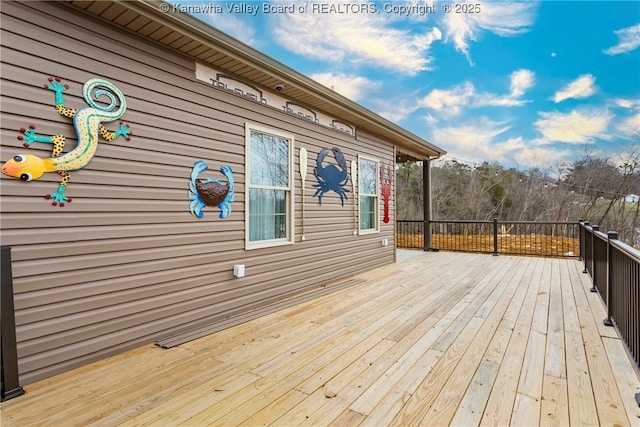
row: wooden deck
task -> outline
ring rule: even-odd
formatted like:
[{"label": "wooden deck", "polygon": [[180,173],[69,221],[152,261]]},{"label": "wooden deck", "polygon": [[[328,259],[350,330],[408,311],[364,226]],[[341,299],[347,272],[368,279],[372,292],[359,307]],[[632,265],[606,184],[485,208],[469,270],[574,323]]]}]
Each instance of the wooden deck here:
[{"label": "wooden deck", "polygon": [[25,387],[28,394],[1,404],[2,426],[85,426],[264,425],[287,426],[483,425],[640,426],[640,412],[633,395],[640,391],[640,381],[615,330],[601,324],[605,314],[599,295],[588,292],[591,285],[577,260],[569,260],[448,253],[425,253],[362,275],[367,281],[165,351],[152,344]]}]

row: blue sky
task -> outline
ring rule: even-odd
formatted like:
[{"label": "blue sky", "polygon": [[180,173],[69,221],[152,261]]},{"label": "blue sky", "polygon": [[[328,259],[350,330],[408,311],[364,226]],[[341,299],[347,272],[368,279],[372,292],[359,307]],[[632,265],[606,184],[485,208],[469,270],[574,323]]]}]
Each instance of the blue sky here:
[{"label": "blue sky", "polygon": [[[365,2],[316,0],[270,2],[280,6],[295,5],[296,12],[265,13],[265,1],[171,1],[175,5],[224,6],[210,13],[193,13],[200,19],[351,99],[448,151],[449,158],[473,162],[489,161],[520,169],[549,168],[584,157],[585,153],[614,158],[640,148],[640,1],[543,1],[495,2],[473,1],[465,3],[422,1]],[[227,13],[227,5],[243,6],[243,12]],[[299,12],[306,2],[307,13]],[[253,15],[246,6],[258,10]]]}]

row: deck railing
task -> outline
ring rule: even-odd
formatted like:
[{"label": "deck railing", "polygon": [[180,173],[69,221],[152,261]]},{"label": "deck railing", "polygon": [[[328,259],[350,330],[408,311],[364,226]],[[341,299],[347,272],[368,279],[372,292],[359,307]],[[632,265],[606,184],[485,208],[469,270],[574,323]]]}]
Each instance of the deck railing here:
[{"label": "deck railing", "polygon": [[[616,232],[602,233],[597,226],[581,220],[576,222],[524,222],[502,221],[428,221],[431,246],[426,249],[502,254],[570,257],[579,256],[584,264],[584,273],[589,274],[593,284],[590,291],[599,293],[607,310],[607,316],[603,323],[616,327],[638,368],[640,369],[640,251],[620,241]],[[424,249],[424,220],[397,220],[397,247]],[[636,398],[640,406],[640,392]]]},{"label": "deck railing", "polygon": [[[580,254],[585,266],[584,272],[590,275],[593,284],[592,291],[599,293],[606,307],[607,313],[604,323],[616,327],[637,367],[640,368],[640,251],[618,240],[617,232],[601,233],[597,226],[590,226],[589,223],[580,221],[581,247],[585,250]],[[640,406],[640,392],[636,397]]]},{"label": "deck railing", "polygon": [[[430,221],[431,250],[441,250],[491,253],[495,255],[503,254],[566,257],[577,257],[580,252],[579,228],[577,222],[546,222],[502,221],[495,219],[491,221]],[[397,246],[408,248],[424,248],[424,220],[397,220]]]},{"label": "deck railing", "polygon": [[424,248],[424,226],[425,222],[422,220],[396,220],[396,244],[399,248],[422,249]]}]

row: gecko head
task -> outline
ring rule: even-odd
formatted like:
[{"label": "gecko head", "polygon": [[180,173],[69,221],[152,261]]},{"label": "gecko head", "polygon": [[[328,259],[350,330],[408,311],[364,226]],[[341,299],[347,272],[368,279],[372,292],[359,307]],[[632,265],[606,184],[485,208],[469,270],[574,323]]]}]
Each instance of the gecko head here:
[{"label": "gecko head", "polygon": [[22,180],[27,181],[35,180],[41,177],[47,170],[45,166],[45,162],[40,158],[36,156],[28,154],[18,154],[6,162],[2,167],[2,173],[9,176],[22,179]]}]

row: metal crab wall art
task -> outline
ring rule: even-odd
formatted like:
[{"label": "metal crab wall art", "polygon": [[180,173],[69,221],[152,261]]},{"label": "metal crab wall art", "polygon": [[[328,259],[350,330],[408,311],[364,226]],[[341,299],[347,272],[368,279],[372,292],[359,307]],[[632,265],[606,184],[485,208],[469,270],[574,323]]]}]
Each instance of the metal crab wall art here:
[{"label": "metal crab wall art", "polygon": [[319,184],[314,184],[311,186],[317,189],[314,195],[319,197],[319,203],[321,206],[323,195],[332,190],[340,196],[342,206],[344,206],[344,201],[347,197],[348,189],[344,188],[349,180],[349,173],[347,163],[343,154],[339,148],[333,147],[332,151],[338,164],[330,164],[324,167],[323,163],[329,151],[327,148],[322,148],[318,155],[314,172]]},{"label": "metal crab wall art", "polygon": [[198,160],[194,164],[191,174],[188,194],[191,201],[190,206],[190,212],[199,218],[203,218],[203,209],[207,206],[216,206],[221,209],[220,218],[226,218],[231,212],[231,204],[234,200],[234,182],[232,169],[227,165],[222,166],[220,170],[223,175],[227,177],[228,182],[226,184],[215,178],[209,178],[205,180],[198,179],[199,174],[209,169],[208,166],[203,160]]}]

